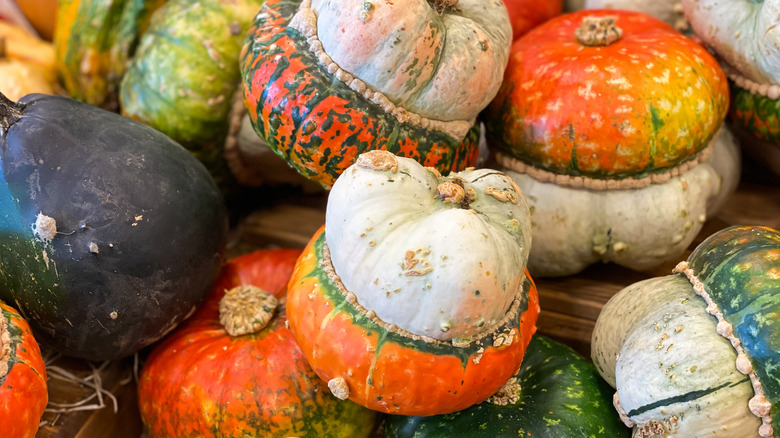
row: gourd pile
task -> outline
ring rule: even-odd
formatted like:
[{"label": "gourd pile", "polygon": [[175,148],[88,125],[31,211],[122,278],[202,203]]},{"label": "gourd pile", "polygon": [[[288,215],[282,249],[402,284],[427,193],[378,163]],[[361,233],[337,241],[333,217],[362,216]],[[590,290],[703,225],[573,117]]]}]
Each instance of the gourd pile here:
[{"label": "gourd pile", "polygon": [[[0,21],[0,436],[34,437],[48,399],[46,372],[39,345],[78,359],[101,361],[141,356],[137,398],[143,423],[150,437],[616,437],[772,437],[780,434],[780,327],[780,231],[748,224],[719,230],[679,261],[741,181],[741,144],[764,157],[769,170],[780,173],[780,33],[780,0],[587,1],[475,0],[59,0],[52,43]],[[621,290],[605,305],[593,331],[590,360],[565,345],[536,333],[540,310],[536,281],[576,274],[599,261],[643,272],[680,261],[668,276],[647,279]],[[228,257],[230,236],[249,197],[280,183],[327,196],[325,222],[304,248],[267,248]]]}]

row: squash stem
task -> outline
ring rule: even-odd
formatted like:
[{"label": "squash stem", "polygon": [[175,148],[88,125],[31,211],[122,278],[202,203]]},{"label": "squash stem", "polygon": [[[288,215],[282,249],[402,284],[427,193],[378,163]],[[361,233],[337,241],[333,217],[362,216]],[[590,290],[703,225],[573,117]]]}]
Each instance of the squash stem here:
[{"label": "squash stem", "polygon": [[239,336],[258,332],[267,326],[270,322],[278,305],[278,300],[271,294],[257,287],[250,285],[241,285],[228,290],[219,302],[219,322],[230,336]]},{"label": "squash stem", "polygon": [[589,46],[607,46],[619,40],[622,35],[622,29],[616,25],[616,16],[585,16],[581,25],[575,32],[577,39],[582,45]]},{"label": "squash stem", "polygon": [[440,14],[447,9],[454,8],[457,4],[459,0],[428,0],[434,9]]},{"label": "squash stem", "polygon": [[15,102],[7,98],[4,94],[0,93],[0,135],[5,136],[9,128],[19,120],[21,119],[24,105]]}]

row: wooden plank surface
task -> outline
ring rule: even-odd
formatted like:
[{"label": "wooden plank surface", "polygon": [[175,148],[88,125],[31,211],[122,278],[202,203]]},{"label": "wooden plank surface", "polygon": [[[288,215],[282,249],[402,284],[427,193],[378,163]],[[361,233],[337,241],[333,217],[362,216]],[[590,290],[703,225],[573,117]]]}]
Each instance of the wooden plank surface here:
[{"label": "wooden plank surface", "polygon": [[[636,272],[610,264],[597,264],[574,276],[559,278],[536,278],[542,310],[538,324],[539,332],[568,344],[583,354],[589,355],[591,332],[603,304],[619,290],[635,282],[651,277],[670,274],[675,262],[649,272]],[[249,212],[234,223],[228,255],[235,255],[266,247],[303,247],[318,228],[324,224],[327,195],[323,193],[304,193],[287,187],[260,189],[251,193],[252,201],[244,208]],[[38,432],[39,438],[139,438],[142,433],[134,381],[129,378],[133,370],[132,359],[110,363],[99,373],[104,387],[117,397],[118,413],[114,413],[110,400],[105,401],[107,406],[101,410],[76,412],[65,414],[47,413],[43,419],[46,423]],[[763,225],[780,229],[780,178],[768,173],[754,163],[745,164],[742,181],[736,192],[727,202],[721,212],[709,220],[681,260],[707,236],[727,226],[740,224]],[[95,390],[81,385],[50,378],[50,400],[59,403],[74,403],[92,394]],[[86,362],[64,359],[57,363],[62,368],[83,378],[91,375],[92,369]]]}]

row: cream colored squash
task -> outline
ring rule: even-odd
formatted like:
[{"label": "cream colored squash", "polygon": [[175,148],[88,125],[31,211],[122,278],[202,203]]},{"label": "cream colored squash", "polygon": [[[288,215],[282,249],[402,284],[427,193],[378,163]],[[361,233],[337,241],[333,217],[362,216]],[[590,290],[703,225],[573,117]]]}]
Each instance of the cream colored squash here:
[{"label": "cream colored squash", "polygon": [[701,229],[706,219],[716,212],[725,200],[735,189],[739,179],[740,167],[739,151],[730,133],[723,127],[712,143],[712,158],[662,184],[652,184],[641,189],[607,190],[575,189],[537,180],[528,175],[506,170],[525,194],[532,212],[532,224],[534,244],[529,261],[529,270],[533,276],[560,276],[571,275],[598,261],[613,262],[635,270],[647,270],[677,259],[690,244]]},{"label": "cream colored squash", "polygon": [[396,0],[392,1],[366,0],[311,0],[311,8],[316,15],[318,36],[324,50],[337,65],[382,93],[395,104],[426,118],[448,121],[472,121],[497,93],[507,62],[512,39],[512,31],[506,8],[501,0]]},{"label": "cream colored squash", "polygon": [[510,178],[500,172],[489,169],[469,170],[442,177],[435,170],[423,167],[412,159],[397,157],[384,151],[374,151],[362,155],[358,162],[340,176],[330,192],[327,209],[325,234],[334,269],[348,291],[354,293],[360,305],[375,312],[378,318],[414,334],[442,340],[467,339],[498,323],[506,314],[525,278],[525,267],[531,243],[530,217],[525,200]]},{"label": "cream colored squash", "polygon": [[684,13],[696,33],[705,43],[713,48],[723,60],[748,79],[759,84],[780,84],[780,27],[778,23],[780,16],[780,0],[683,0]]}]

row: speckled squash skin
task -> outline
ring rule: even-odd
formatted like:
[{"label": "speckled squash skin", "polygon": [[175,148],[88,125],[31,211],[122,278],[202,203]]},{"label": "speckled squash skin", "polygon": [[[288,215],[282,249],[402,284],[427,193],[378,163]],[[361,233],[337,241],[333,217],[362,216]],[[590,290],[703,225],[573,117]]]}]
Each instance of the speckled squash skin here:
[{"label": "speckled squash skin", "polygon": [[628,419],[636,423],[635,434],[643,430],[646,436],[683,437],[769,437],[777,426],[778,376],[776,372],[778,359],[777,303],[780,292],[780,232],[764,227],[739,226],[724,229],[705,240],[676,271],[684,274],[650,279],[631,285],[614,296],[605,306],[594,329],[592,345],[593,360],[603,377],[616,388],[620,407]]},{"label": "speckled squash skin", "polygon": [[717,212],[739,184],[741,163],[740,150],[725,125],[712,141],[713,153],[711,158],[690,170],[663,183],[636,189],[610,190],[593,190],[560,186],[551,182],[541,182],[525,174],[506,169],[500,169],[514,179],[525,195],[532,212],[532,228],[533,240],[528,267],[534,277],[564,276],[576,274],[591,264],[599,262],[611,262],[636,270],[650,270],[667,263],[676,262],[700,231],[706,220]]},{"label": "speckled squash skin", "polygon": [[458,412],[439,416],[419,417],[389,416],[385,426],[386,438],[422,438],[466,436],[476,438],[515,438],[521,436],[540,438],[626,438],[631,435],[611,406],[612,390],[599,375],[592,363],[563,344],[536,335],[531,340],[520,371],[514,376],[521,387],[512,393],[520,398],[502,405],[487,401]]},{"label": "speckled squash skin", "polygon": [[186,147],[208,167],[220,185],[225,185],[229,173],[222,155],[222,145],[228,129],[228,116],[231,106],[231,98],[237,89],[240,81],[238,58],[245,34],[253,18],[262,5],[262,0],[240,0],[228,2],[216,0],[194,1],[186,0],[171,0],[153,16],[148,30],[141,40],[136,54],[121,83],[120,96],[122,114],[161,131]]},{"label": "speckled squash skin", "polygon": [[732,83],[732,104],[729,111],[730,119],[734,124],[751,133],[759,140],[780,148],[780,99],[774,99],[751,92]]},{"label": "speckled squash skin", "polygon": [[[524,281],[520,312],[496,333],[477,340],[464,347],[456,347],[451,344],[411,338],[389,330],[369,318],[348,301],[322,266],[325,247],[324,226],[313,238],[299,259],[289,283],[288,302],[288,316],[290,327],[307,359],[319,376],[326,381],[341,377],[349,387],[349,399],[377,411],[403,415],[431,415],[448,413],[464,409],[491,396],[517,371],[534,330],[539,309],[536,288],[528,275]],[[500,333],[511,333],[509,341],[498,342]]]},{"label": "speckled squash skin", "polygon": [[58,3],[57,20],[54,38],[59,75],[65,88],[70,96],[82,101],[111,110],[119,110],[118,99],[119,85],[134,54],[141,36],[144,32],[154,11],[164,4],[166,0],[63,0]]},{"label": "speckled squash skin", "polygon": [[46,369],[39,348],[27,323],[16,310],[0,302],[0,374],[0,434],[5,437],[24,438],[33,438],[39,427],[40,420],[48,401]]},{"label": "speckled squash skin", "polygon": [[205,303],[196,314],[154,349],[144,364],[139,383],[139,401],[142,417],[152,437],[189,438],[261,436],[271,438],[297,437],[350,438],[367,437],[373,431],[376,413],[351,402],[336,399],[307,363],[290,332],[285,326],[286,317],[283,303],[278,307],[269,324],[258,332],[237,336],[228,335],[220,322],[219,304],[226,291],[241,285],[257,286],[283,301],[287,290],[287,284],[301,250],[273,249],[241,255],[227,262]]},{"label": "speckled squash skin", "polygon": [[38,341],[69,356],[98,361],[128,356],[161,338],[194,311],[196,306],[204,299],[221,266],[227,238],[227,214],[222,196],[206,169],[189,152],[158,131],[111,112],[69,98],[32,94],[15,103],[0,100],[0,209],[5,213],[0,216],[0,298],[18,306],[34,329]]},{"label": "speckled squash skin", "polygon": [[245,88],[245,102],[256,132],[278,154],[302,175],[328,188],[332,186],[337,177],[362,153],[369,150],[383,149],[398,155],[413,158],[424,165],[435,167],[443,173],[460,170],[475,164],[478,154],[478,127],[476,123],[462,138],[456,138],[443,132],[401,121],[378,105],[352,89],[322,66],[304,36],[289,24],[301,4],[300,0],[273,0],[266,3],[248,33],[247,42],[241,54],[241,70]]},{"label": "speckled squash skin", "polygon": [[[715,59],[703,48],[664,23],[645,14],[629,11],[602,10],[576,12],[558,17],[535,29],[515,43],[500,91],[485,113],[487,136],[491,146],[528,164],[554,173],[600,179],[634,178],[666,171],[689,159],[707,146],[724,119],[728,105],[728,86],[726,78]],[[584,17],[615,16],[617,25],[623,32],[621,37],[607,46],[585,46],[574,36]]]}]

